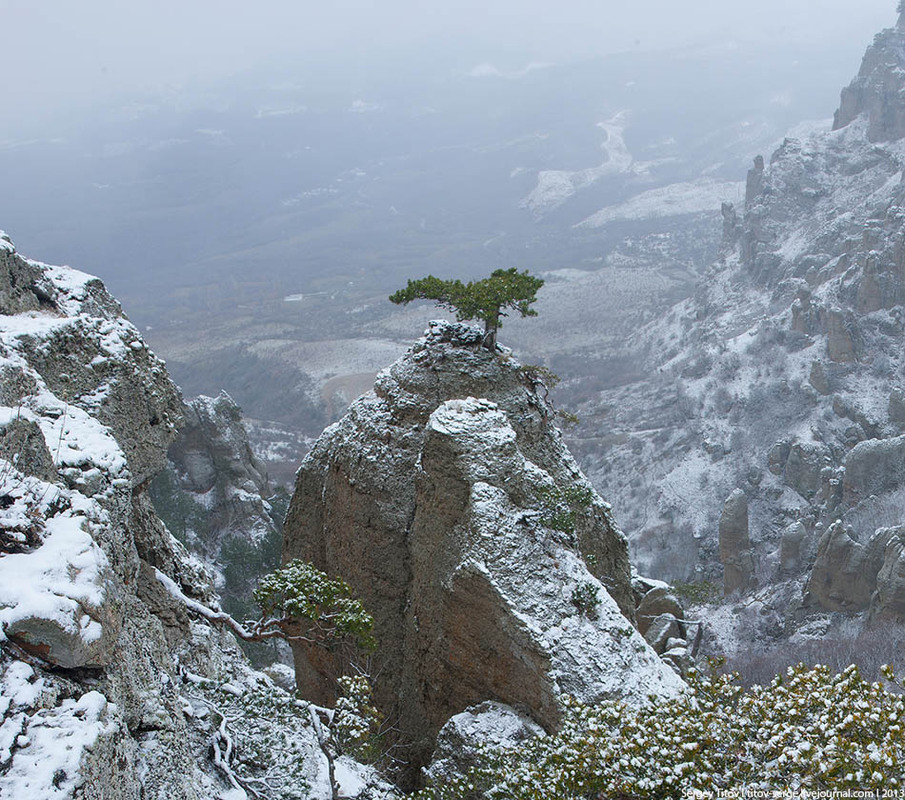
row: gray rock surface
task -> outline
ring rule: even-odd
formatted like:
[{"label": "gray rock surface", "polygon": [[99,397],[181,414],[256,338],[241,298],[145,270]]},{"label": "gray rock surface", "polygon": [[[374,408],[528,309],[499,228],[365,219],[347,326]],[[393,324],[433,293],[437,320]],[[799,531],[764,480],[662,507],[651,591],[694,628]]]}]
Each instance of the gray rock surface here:
[{"label": "gray rock surface", "polygon": [[[645,635],[653,620],[663,614],[670,614],[679,620],[684,619],[684,612],[681,604],[668,588],[662,587],[655,587],[645,594],[638,605],[636,611],[637,624],[640,634]],[[684,628],[680,626],[681,631],[684,635]]]},{"label": "gray rock surface", "polygon": [[818,543],[816,559],[808,583],[808,591],[821,607],[830,611],[856,612],[868,609],[877,586],[879,572],[885,561],[888,545],[894,534],[894,529],[879,529],[865,545],[854,540],[842,523],[835,523],[827,529]]},{"label": "gray rock surface", "polygon": [[749,533],[748,499],[743,490],[737,488],[725,501],[719,524],[719,538],[720,558],[723,568],[723,586],[725,595],[751,588],[754,580],[754,560]]},{"label": "gray rock surface", "polygon": [[905,15],[901,15],[895,28],[881,32],[867,51],[858,74],[851,84],[842,91],[840,106],[834,117],[834,130],[844,127],[860,116],[868,117],[868,139],[873,142],[897,140],[905,136],[905,112],[900,101],[900,96],[905,88],[905,77],[901,70],[901,54],[905,47]]},{"label": "gray rock surface", "polygon": [[882,565],[877,575],[877,592],[873,599],[871,617],[875,620],[892,620],[899,623],[905,622],[905,529],[899,528],[888,538]]},{"label": "gray rock surface", "polygon": [[662,655],[667,651],[670,640],[682,638],[678,620],[673,614],[663,613],[653,619],[645,634],[645,639],[658,654]]},{"label": "gray rock surface", "polygon": [[897,488],[905,484],[905,435],[882,440],[872,440],[863,442],[857,445],[849,452],[845,462],[843,485],[844,499],[851,505],[870,496],[884,493]]},{"label": "gray rock surface", "polygon": [[[12,798],[171,798],[181,800],[236,796],[239,780],[258,780],[262,797],[333,800],[327,760],[306,705],[250,669],[232,638],[187,609],[185,598],[217,607],[210,575],[163,527],[147,498],[147,481],[163,465],[180,416],[175,385],[99,281],[78,271],[32,262],[18,255],[7,237],[0,235],[0,520],[0,796]],[[211,754],[232,754],[218,767]],[[160,581],[161,574],[176,587],[176,595]]]},{"label": "gray rock surface", "polygon": [[[634,611],[625,538],[614,525],[609,507],[592,491],[563,444],[536,372],[522,367],[505,351],[491,352],[480,346],[481,331],[464,325],[436,322],[407,355],[379,375],[373,391],[358,400],[342,420],[326,430],[302,464],[285,527],[284,558],[303,558],[348,581],[375,617],[375,634],[381,644],[375,692],[378,703],[408,737],[413,764],[425,764],[435,735],[450,717],[479,702],[493,700],[526,709],[545,727],[557,724],[559,695],[564,692],[589,700],[606,695],[633,697],[675,690],[678,684],[630,625]],[[296,648],[298,685],[312,696],[329,700],[331,666],[313,652]],[[594,618],[579,612],[571,597],[582,584],[596,589],[600,602]]]},{"label": "gray rock surface", "polygon": [[516,747],[535,737],[543,735],[545,731],[528,716],[500,703],[488,701],[467,709],[451,718],[441,729],[437,737],[436,746],[431,762],[424,772],[427,785],[441,786],[452,779],[464,776],[481,763],[483,748],[501,748]]}]

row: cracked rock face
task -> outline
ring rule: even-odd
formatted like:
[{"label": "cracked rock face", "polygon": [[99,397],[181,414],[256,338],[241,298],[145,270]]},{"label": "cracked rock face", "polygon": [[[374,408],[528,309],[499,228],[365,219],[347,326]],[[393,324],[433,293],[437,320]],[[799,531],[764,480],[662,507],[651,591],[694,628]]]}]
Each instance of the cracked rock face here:
[{"label": "cracked rock face", "polygon": [[[301,557],[348,581],[374,617],[379,647],[375,668],[376,698],[408,744],[415,767],[426,762],[438,730],[452,716],[475,704],[492,699],[524,710],[547,728],[558,723],[558,696],[564,692],[588,701],[608,695],[642,699],[650,693],[673,693],[681,684],[632,628],[633,605],[626,542],[613,523],[609,507],[593,492],[563,444],[535,372],[522,367],[505,352],[492,353],[480,346],[480,330],[437,321],[407,355],[378,376],[374,391],[360,398],[341,421],[326,430],[302,465],[286,524],[284,558]],[[299,686],[306,694],[329,699],[332,665],[297,647],[296,663]],[[581,608],[575,592],[582,586],[599,600]]]}]

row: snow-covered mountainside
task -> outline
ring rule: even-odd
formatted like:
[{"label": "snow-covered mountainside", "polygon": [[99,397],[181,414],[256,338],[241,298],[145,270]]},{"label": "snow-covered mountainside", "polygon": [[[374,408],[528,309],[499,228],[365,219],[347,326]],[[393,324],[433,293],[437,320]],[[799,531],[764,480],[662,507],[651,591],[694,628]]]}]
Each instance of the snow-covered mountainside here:
[{"label": "snow-covered mountainside", "polygon": [[162,466],[179,420],[178,394],[163,367],[98,279],[64,267],[52,267],[22,258],[5,235],[0,233],[0,675],[0,796],[14,800],[66,798],[317,798],[337,797],[332,779],[347,780],[345,797],[372,780],[373,774],[328,759],[323,729],[314,710],[248,667],[234,640],[196,612],[218,606],[209,574],[165,529],[147,500],[147,483]]},{"label": "snow-covered mountainside", "polygon": [[[608,505],[593,491],[562,442],[539,367],[522,366],[506,351],[483,349],[480,329],[440,321],[401,359],[378,375],[374,389],[355,402],[342,420],[327,429],[302,464],[284,530],[284,559],[300,557],[348,581],[374,616],[379,648],[372,667],[376,700],[395,728],[413,767],[426,763],[441,725],[467,707],[492,699],[524,710],[548,729],[556,726],[563,692],[588,701],[610,695],[638,701],[675,692],[682,683],[632,626],[635,609],[625,536],[614,525]],[[325,661],[320,652],[296,647],[296,669],[300,688],[316,700],[329,700],[336,663]]]},{"label": "snow-covered mountainside", "polygon": [[655,378],[608,393],[583,409],[608,427],[604,452],[596,457],[589,447],[584,464],[595,484],[610,498],[642,570],[670,580],[720,579],[725,592],[754,595],[746,607],[760,632],[775,635],[802,627],[819,634],[842,612],[872,619],[905,620],[905,468],[905,388],[903,384],[905,316],[905,181],[905,100],[901,91],[905,69],[905,14],[894,28],[877,35],[853,84],[844,90],[833,128],[786,140],[766,164],[759,157],[748,175],[744,214],[725,204],[723,252],[692,297],[637,335]]}]

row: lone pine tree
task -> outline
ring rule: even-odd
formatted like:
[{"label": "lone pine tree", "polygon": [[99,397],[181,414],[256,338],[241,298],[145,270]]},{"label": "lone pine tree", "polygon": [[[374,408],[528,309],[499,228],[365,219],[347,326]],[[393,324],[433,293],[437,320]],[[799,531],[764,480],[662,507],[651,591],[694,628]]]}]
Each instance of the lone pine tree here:
[{"label": "lone pine tree", "polygon": [[502,325],[501,317],[508,315],[506,309],[516,310],[522,317],[536,316],[537,312],[529,307],[536,301],[536,293],[544,284],[543,279],[532,276],[526,270],[520,273],[515,267],[507,269],[497,269],[488,278],[464,283],[460,280],[442,280],[431,275],[417,280],[409,280],[406,288],[398,291],[389,297],[391,302],[403,305],[417,299],[434,300],[439,306],[455,312],[457,320],[483,320],[485,327],[483,346],[491,350],[495,349],[497,331]]}]

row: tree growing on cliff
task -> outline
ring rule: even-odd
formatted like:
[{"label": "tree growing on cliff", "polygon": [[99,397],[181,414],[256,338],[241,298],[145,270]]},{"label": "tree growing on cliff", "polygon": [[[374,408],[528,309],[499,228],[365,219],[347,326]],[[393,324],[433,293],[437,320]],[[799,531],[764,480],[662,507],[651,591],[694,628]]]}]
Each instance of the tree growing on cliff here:
[{"label": "tree growing on cliff", "polygon": [[244,641],[258,642],[279,638],[291,642],[298,641],[328,650],[347,642],[364,650],[372,650],[377,646],[373,634],[373,619],[345,581],[331,578],[311,564],[300,560],[294,560],[261,579],[253,597],[261,612],[259,619],[241,623],[225,612],[212,609],[187,596],[171,578],[156,569],[156,577],[173,596],[183,602],[188,608],[213,622],[225,625]]},{"label": "tree growing on cliff", "polygon": [[530,307],[536,300],[536,294],[545,281],[529,274],[527,270],[520,272],[515,267],[507,269],[497,269],[488,278],[464,283],[460,280],[443,280],[430,275],[421,279],[408,281],[407,287],[396,292],[389,298],[391,302],[404,305],[419,299],[433,300],[441,307],[455,312],[457,320],[483,320],[485,328],[483,346],[491,350],[495,349],[497,332],[502,325],[501,318],[508,315],[508,310],[517,311],[522,317],[537,316],[537,312]]}]

